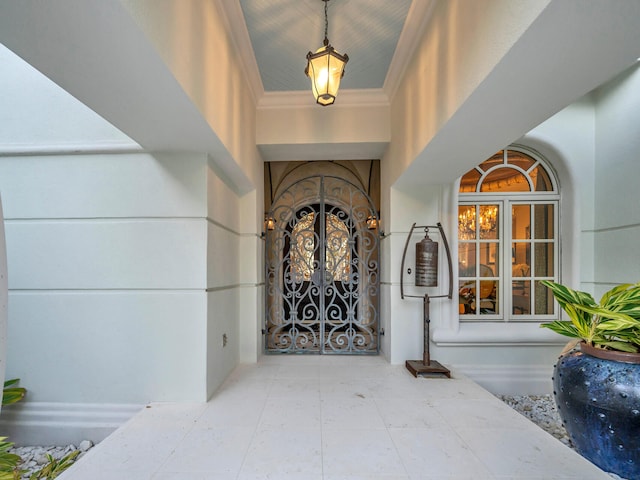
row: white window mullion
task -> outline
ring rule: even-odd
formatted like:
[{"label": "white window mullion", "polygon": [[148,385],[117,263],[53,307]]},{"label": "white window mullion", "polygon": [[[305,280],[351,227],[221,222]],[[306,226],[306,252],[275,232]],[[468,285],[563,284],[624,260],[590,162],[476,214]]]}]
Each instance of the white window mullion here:
[{"label": "white window mullion", "polygon": [[511,224],[512,226],[512,209],[510,200],[505,200],[503,205],[504,211],[505,228],[503,228],[503,252],[504,260],[501,265],[502,267],[502,274],[501,276],[503,285],[502,290],[502,303],[504,307],[503,316],[506,322],[511,316],[512,312],[512,272],[511,268],[512,262],[512,246],[513,244]]}]

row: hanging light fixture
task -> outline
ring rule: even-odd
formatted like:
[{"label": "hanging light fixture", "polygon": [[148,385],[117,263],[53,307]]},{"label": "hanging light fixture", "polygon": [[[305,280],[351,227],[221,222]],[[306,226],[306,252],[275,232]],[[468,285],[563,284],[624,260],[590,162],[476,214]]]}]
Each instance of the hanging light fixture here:
[{"label": "hanging light fixture", "polygon": [[305,74],[311,79],[312,91],[317,103],[323,106],[332,105],[336,98],[342,76],[344,75],[344,68],[349,59],[347,54],[343,55],[339,53],[329,44],[328,35],[328,19],[327,12],[328,0],[321,0],[325,3],[324,7],[325,21],[325,33],[323,43],[323,47],[319,48],[315,53],[309,52],[306,57],[307,59],[307,65],[305,69]]},{"label": "hanging light fixture", "polygon": [[[462,206],[459,208],[458,225],[458,238],[462,240],[468,240],[475,239],[477,230],[479,230],[480,238],[492,238],[488,235],[496,231],[498,220],[498,209],[497,205],[480,205],[478,214],[476,218],[476,206]],[[476,230],[476,221],[479,228]]]}]

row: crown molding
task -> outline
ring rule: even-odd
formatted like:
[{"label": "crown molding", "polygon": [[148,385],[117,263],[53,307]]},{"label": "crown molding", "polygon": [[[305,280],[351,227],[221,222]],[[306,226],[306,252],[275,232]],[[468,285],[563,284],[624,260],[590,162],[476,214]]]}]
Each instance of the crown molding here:
[{"label": "crown molding", "polygon": [[223,15],[231,39],[237,54],[240,59],[243,71],[248,83],[256,105],[265,93],[251,41],[239,0],[218,0],[218,4]]},{"label": "crown molding", "polygon": [[395,51],[384,82],[383,89],[389,99],[392,100],[397,90],[406,70],[414,55],[414,53],[425,30],[426,24],[430,21],[435,5],[435,0],[413,0],[406,18],[404,26],[397,43]]},{"label": "crown molding", "polygon": [[[257,108],[260,109],[302,107],[313,108],[321,108],[316,103],[310,89],[306,91],[270,92],[265,92],[258,102]],[[374,106],[389,106],[389,99],[383,89],[346,89],[339,91],[336,103],[330,107]]]}]

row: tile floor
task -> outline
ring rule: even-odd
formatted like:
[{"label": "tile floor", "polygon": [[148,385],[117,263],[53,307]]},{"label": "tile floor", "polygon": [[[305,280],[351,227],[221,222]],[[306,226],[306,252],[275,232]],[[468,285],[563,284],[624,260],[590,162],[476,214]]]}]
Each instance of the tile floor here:
[{"label": "tile floor", "polygon": [[80,461],[61,476],[59,480],[252,480],[262,479],[291,480],[418,480],[553,479],[610,480],[609,476],[514,411],[472,381],[454,372],[452,378],[415,378],[402,366],[391,366],[381,357],[292,356],[265,356],[258,364],[238,367],[207,404],[151,404],[93,449]]}]

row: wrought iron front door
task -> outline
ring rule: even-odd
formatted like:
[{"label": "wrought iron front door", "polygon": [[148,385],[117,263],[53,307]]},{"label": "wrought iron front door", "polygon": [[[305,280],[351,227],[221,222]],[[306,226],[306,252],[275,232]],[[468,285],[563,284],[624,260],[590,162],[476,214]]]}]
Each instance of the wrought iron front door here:
[{"label": "wrought iron front door", "polygon": [[367,220],[376,215],[366,194],[350,183],[334,177],[311,177],[294,184],[275,201],[269,216],[275,220],[274,229],[266,233],[266,348],[268,352],[293,353],[377,353],[379,328],[378,305],[379,292],[378,279],[378,230],[367,228]]}]

